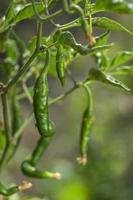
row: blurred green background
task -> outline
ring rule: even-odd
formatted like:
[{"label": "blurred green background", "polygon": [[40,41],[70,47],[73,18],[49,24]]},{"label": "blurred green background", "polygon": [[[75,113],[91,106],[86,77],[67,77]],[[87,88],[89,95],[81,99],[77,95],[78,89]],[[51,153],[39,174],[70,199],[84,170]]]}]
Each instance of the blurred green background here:
[{"label": "blurred green background", "polygon": [[[56,125],[56,134],[53,139],[53,140],[38,167],[61,172],[63,177],[60,181],[48,180],[34,180],[23,176],[19,168],[22,161],[33,149],[38,139],[38,134],[33,123],[28,126],[24,132],[24,136],[19,149],[14,159],[10,164],[8,168],[1,177],[7,185],[11,182],[19,183],[22,180],[30,180],[33,184],[33,188],[24,194],[29,198],[34,199],[40,198],[44,200],[133,200],[133,140],[133,91],[128,92],[96,82],[92,87],[94,101],[95,123],[92,133],[88,151],[88,155],[89,159],[88,164],[84,167],[78,165],[76,161],[79,150],[79,138],[80,126],[82,114],[86,104],[86,96],[81,89],[77,90],[63,101],[50,109],[50,115]],[[116,44],[110,52],[110,58],[119,50],[132,50],[133,44],[133,38],[126,33],[112,32],[110,41]],[[87,55],[77,60],[71,64],[70,68],[72,72],[73,76],[76,80],[82,80],[90,67],[94,66],[94,63]],[[15,28],[20,37],[24,39],[27,42],[36,32],[35,20],[29,20],[21,23]],[[55,77],[49,76],[50,96],[54,97],[62,92],[71,86],[71,82],[68,77],[66,88],[62,89],[58,81]],[[133,31],[132,21],[133,17],[132,15],[126,15],[108,14],[104,13],[104,15],[108,16],[120,22],[132,31]],[[3,15],[10,1],[1,0],[0,5],[0,15]],[[75,29],[73,32],[78,40],[84,43],[83,34],[80,29]],[[28,116],[29,111],[33,108],[25,101],[23,102],[23,112],[25,116]],[[122,80],[133,90],[133,82],[132,77],[128,76]],[[45,24],[44,33],[46,36],[53,28],[50,24]],[[9,199],[27,199],[21,193],[20,196],[16,195],[13,196]],[[69,21],[72,18],[63,16],[65,17],[61,19],[57,19],[57,22]],[[93,33],[96,35],[102,32],[97,29]]]}]

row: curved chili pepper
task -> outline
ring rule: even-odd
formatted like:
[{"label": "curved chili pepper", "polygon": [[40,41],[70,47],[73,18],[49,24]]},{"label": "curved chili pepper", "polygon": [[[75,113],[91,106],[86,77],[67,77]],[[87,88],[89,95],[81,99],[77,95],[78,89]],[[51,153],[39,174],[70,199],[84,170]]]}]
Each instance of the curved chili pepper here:
[{"label": "curved chili pepper", "polygon": [[88,37],[89,27],[89,25],[85,17],[84,11],[83,10],[79,5],[72,3],[70,3],[69,5],[68,0],[63,0],[64,9],[67,13],[72,14],[73,14],[73,10],[75,10],[79,13],[81,20],[81,24],[86,37]]},{"label": "curved chili pepper", "polygon": [[80,136],[80,157],[78,159],[79,163],[85,165],[87,161],[87,155],[88,147],[88,143],[90,136],[92,127],[94,122],[94,118],[92,114],[92,98],[90,90],[86,87],[85,87],[87,94],[88,98],[87,102],[87,106],[84,112],[82,119],[81,129]]},{"label": "curved chili pepper", "polygon": [[4,195],[5,196],[9,196],[13,194],[18,192],[19,190],[17,186],[12,187],[8,188],[4,188],[6,187],[1,183],[0,184],[0,194]]},{"label": "curved chili pepper", "polygon": [[62,45],[58,45],[57,49],[56,58],[56,70],[57,74],[62,86],[64,86],[65,82],[65,66],[63,65],[65,65],[63,57],[63,54],[64,50]]},{"label": "curved chili pepper", "polygon": [[40,75],[35,84],[34,93],[33,104],[34,108],[34,112],[36,121],[36,125],[41,136],[35,149],[30,157],[22,163],[21,167],[24,174],[25,174],[28,176],[38,178],[53,178],[58,179],[60,178],[60,174],[58,173],[52,173],[47,171],[43,171],[43,172],[37,169],[36,170],[36,165],[40,159],[43,153],[46,149],[48,146],[55,131],[54,123],[49,120],[48,105],[48,88],[47,75],[49,60],[49,53],[47,50],[45,66],[42,71]]},{"label": "curved chili pepper", "polygon": [[81,25],[84,31],[86,39],[88,37],[89,31],[89,26],[88,22],[85,17],[85,15],[83,9],[79,6],[75,4],[73,4],[72,3],[71,8],[74,9],[79,12],[81,20]]},{"label": "curved chili pepper", "polygon": [[49,53],[47,53],[47,56],[45,66],[41,74],[37,80],[35,84],[34,91],[33,104],[35,117],[36,121],[36,125],[38,129],[40,135],[48,137],[53,135],[54,134],[53,127],[53,123],[49,120],[48,105],[48,89],[47,74],[49,59]]},{"label": "curved chili pepper", "polygon": [[37,145],[30,158],[26,160],[22,163],[22,170],[24,174],[30,177],[39,178],[51,178],[60,179],[60,174],[58,173],[54,173],[47,171],[41,171],[36,168],[36,165],[40,159],[43,153],[47,148],[49,144],[50,140],[51,142],[51,137],[48,137],[42,136],[39,140]]},{"label": "curved chili pepper", "polygon": [[58,34],[56,34],[55,33],[56,38],[57,36],[58,35],[59,42],[64,46],[67,45],[65,46],[70,46],[72,48],[77,52],[82,55],[85,55],[98,52],[104,50],[108,49],[113,46],[112,45],[112,44],[100,46],[95,47],[91,48],[87,47],[89,46],[84,46],[76,42],[76,41],[72,33],[68,31],[60,33],[60,35],[59,37],[59,31]]},{"label": "curved chili pepper", "polygon": [[[22,115],[21,113],[21,109],[18,99],[17,101],[17,97],[16,88],[14,88],[12,96],[12,100],[11,104],[12,110],[12,134],[13,138],[15,138],[15,134],[21,126],[23,121]],[[10,149],[10,153],[8,159],[8,161],[13,157],[17,149],[21,139],[22,133],[17,139],[12,141],[12,144]]]},{"label": "curved chili pepper", "polygon": [[19,185],[17,187],[17,185],[7,188],[0,182],[0,194],[2,194],[3,196],[7,196],[6,197],[21,191],[28,189],[32,187],[32,183],[25,181],[24,181]]}]

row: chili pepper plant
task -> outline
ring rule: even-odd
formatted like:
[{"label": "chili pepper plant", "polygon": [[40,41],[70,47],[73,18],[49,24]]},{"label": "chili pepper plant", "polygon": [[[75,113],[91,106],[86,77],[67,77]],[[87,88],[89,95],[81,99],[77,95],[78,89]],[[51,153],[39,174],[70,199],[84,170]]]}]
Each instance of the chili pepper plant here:
[{"label": "chili pepper plant", "polygon": [[[23,133],[26,127],[34,118],[36,122],[36,134],[41,135],[33,151],[20,163],[20,169],[22,173],[31,178],[31,182],[26,181],[14,186],[6,186],[0,179],[0,193],[3,197],[8,196],[23,190],[28,189],[32,186],[32,178],[43,179],[54,179],[58,180],[62,178],[60,172],[55,173],[44,169],[40,170],[37,166],[38,162],[44,154],[49,145],[54,134],[56,125],[51,120],[49,114],[49,107],[54,105],[61,100],[63,100],[70,94],[74,95],[74,91],[80,88],[86,93],[87,97],[86,107],[84,111],[80,126],[79,151],[77,154],[77,162],[82,165],[87,164],[87,159],[88,145],[92,128],[96,125],[94,121],[93,99],[91,90],[91,86],[94,82],[98,82],[125,90],[130,91],[127,85],[120,80],[117,79],[117,75],[131,75],[133,72],[133,67],[127,64],[133,57],[133,51],[124,50],[117,52],[113,59],[110,52],[115,44],[108,42],[113,31],[124,32],[128,35],[133,35],[133,33],[117,21],[104,16],[105,12],[124,14],[133,14],[133,4],[124,0],[105,0],[103,1],[99,0],[91,2],[90,0],[30,0],[11,0],[5,14],[0,19],[0,71],[1,77],[0,84],[1,112],[3,116],[1,120],[0,134],[5,139],[5,144],[1,150],[0,163],[0,172],[3,172],[14,157],[16,152],[21,144],[21,140],[23,137]],[[82,81],[75,80],[71,71],[70,64],[77,59],[85,56],[94,60],[95,65],[88,68],[88,72]],[[17,24],[30,19],[34,20],[36,24],[36,35],[31,38],[27,43],[22,39],[16,31]],[[48,78],[52,70],[56,73],[52,73],[58,80],[62,87],[66,86],[68,82],[66,78],[69,77],[73,86],[54,98],[49,98],[49,88]],[[27,99],[33,108],[28,118],[24,119],[22,112],[21,105],[23,99]],[[72,33],[77,27],[81,29],[86,44],[82,44],[75,38],[75,34]],[[66,23],[57,23],[55,18],[65,16],[75,17],[76,18]],[[52,24],[53,30],[46,36],[42,30],[45,29],[45,22]],[[95,27],[102,31],[100,35],[95,35]],[[34,83],[31,87],[27,83],[32,77]]]}]

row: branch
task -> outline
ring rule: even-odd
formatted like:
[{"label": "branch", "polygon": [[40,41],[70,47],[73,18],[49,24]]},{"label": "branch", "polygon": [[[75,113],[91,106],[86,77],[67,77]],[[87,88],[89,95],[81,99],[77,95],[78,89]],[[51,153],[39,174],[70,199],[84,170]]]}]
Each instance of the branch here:
[{"label": "branch", "polygon": [[4,151],[0,160],[0,171],[5,164],[6,160],[8,156],[9,148],[11,144],[11,140],[12,138],[9,125],[8,111],[7,104],[7,96],[6,94],[2,94],[1,96],[2,100],[3,114],[4,125],[4,129],[6,141],[5,147]]},{"label": "branch", "polygon": [[25,72],[29,67],[32,62],[35,58],[38,52],[35,50],[34,52],[30,57],[26,63],[22,66],[18,72],[8,84],[4,87],[3,92],[6,93],[7,93],[10,88],[14,85],[16,84],[16,83],[19,79]]},{"label": "branch", "polygon": [[[83,87],[83,88],[90,83],[89,81],[87,82],[83,81],[85,82],[81,82],[75,83],[75,85],[63,94],[60,95],[56,97],[49,101],[48,105],[51,106],[55,104],[59,101],[63,100],[64,98],[68,96],[77,89]],[[29,117],[24,121],[22,125],[14,135],[15,135],[14,139],[16,140],[21,134],[28,124],[33,120],[34,116],[34,115],[32,112]],[[21,96],[24,97],[26,96]]]}]

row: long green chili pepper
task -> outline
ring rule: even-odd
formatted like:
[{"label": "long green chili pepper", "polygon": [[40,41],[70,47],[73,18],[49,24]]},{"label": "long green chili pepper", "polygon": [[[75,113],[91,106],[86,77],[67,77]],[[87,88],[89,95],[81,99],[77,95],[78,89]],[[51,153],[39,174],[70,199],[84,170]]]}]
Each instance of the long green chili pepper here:
[{"label": "long green chili pepper", "polygon": [[64,86],[65,82],[65,62],[64,64],[63,54],[64,50],[62,45],[58,45],[57,49],[56,60],[56,70],[57,74],[62,86]]},{"label": "long green chili pepper", "polygon": [[7,188],[0,182],[0,194],[2,194],[4,196],[9,196],[18,192],[21,191],[28,189],[33,186],[32,185],[30,182],[23,181],[25,182],[21,182],[23,183],[18,186],[14,186]]},{"label": "long green chili pepper", "polygon": [[45,66],[35,84],[34,91],[33,104],[35,117],[36,121],[36,125],[38,129],[40,135],[48,137],[53,135],[54,131],[53,130],[53,123],[49,120],[48,105],[48,88],[47,77],[47,73],[49,61],[49,53],[47,50],[46,61]]},{"label": "long green chili pepper", "polygon": [[[14,139],[15,134],[18,130],[22,124],[23,120],[21,112],[21,108],[19,102],[17,98],[17,93],[16,88],[14,88],[12,96],[12,104],[11,102],[12,110],[12,135]],[[8,160],[9,161],[14,155],[17,149],[21,139],[21,134],[17,139],[16,141],[12,141],[12,145],[10,149],[10,154]]]},{"label": "long green chili pepper", "polygon": [[60,174],[58,173],[53,173],[46,171],[41,171],[37,169],[36,170],[36,165],[40,159],[43,153],[46,149],[48,146],[55,131],[55,128],[53,123],[49,120],[48,105],[48,90],[47,75],[49,60],[49,53],[47,50],[46,55],[46,59],[45,66],[42,71],[40,75],[35,84],[34,93],[33,104],[34,108],[34,112],[36,121],[36,125],[41,136],[35,149],[30,157],[22,163],[21,167],[24,174],[25,174],[28,176],[38,178],[51,178],[60,179]]},{"label": "long green chili pepper", "polygon": [[36,168],[36,165],[40,159],[43,153],[46,149],[48,147],[50,140],[51,142],[51,137],[48,137],[42,136],[39,140],[37,145],[30,158],[26,160],[22,163],[22,170],[24,174],[30,177],[45,179],[43,178],[49,178],[60,179],[60,174],[58,173],[54,173],[47,171],[41,171]]},{"label": "long green chili pepper", "polygon": [[85,15],[83,9],[79,6],[75,4],[72,4],[71,7],[72,8],[79,12],[81,20],[81,25],[84,31],[86,39],[87,37],[88,39],[89,30],[89,26],[88,22],[85,17]]},{"label": "long green chili pepper", "polygon": [[84,11],[83,10],[80,6],[73,3],[72,3],[69,5],[67,0],[63,0],[64,7],[65,11],[69,13],[69,14],[73,14],[73,10],[76,10],[80,15],[81,21],[81,25],[84,31],[86,38],[88,37],[89,27],[89,25],[85,17]]},{"label": "long green chili pepper", "polygon": [[19,129],[22,123],[22,118],[20,105],[17,98],[16,88],[14,92],[13,91],[12,100],[12,134],[14,137],[15,132]]},{"label": "long green chili pepper", "polygon": [[88,98],[87,102],[87,106],[85,110],[83,115],[81,127],[80,140],[80,157],[76,159],[80,162],[78,163],[85,165],[87,161],[87,155],[88,147],[88,143],[90,136],[91,130],[94,122],[94,118],[92,112],[92,103],[93,105],[92,100],[92,96],[90,91],[89,88],[85,87],[87,94]]},{"label": "long green chili pepper", "polygon": [[6,187],[1,183],[0,184],[0,194],[4,195],[5,196],[9,196],[13,194],[18,192],[19,190],[17,186],[12,187],[8,188],[4,188]]}]

